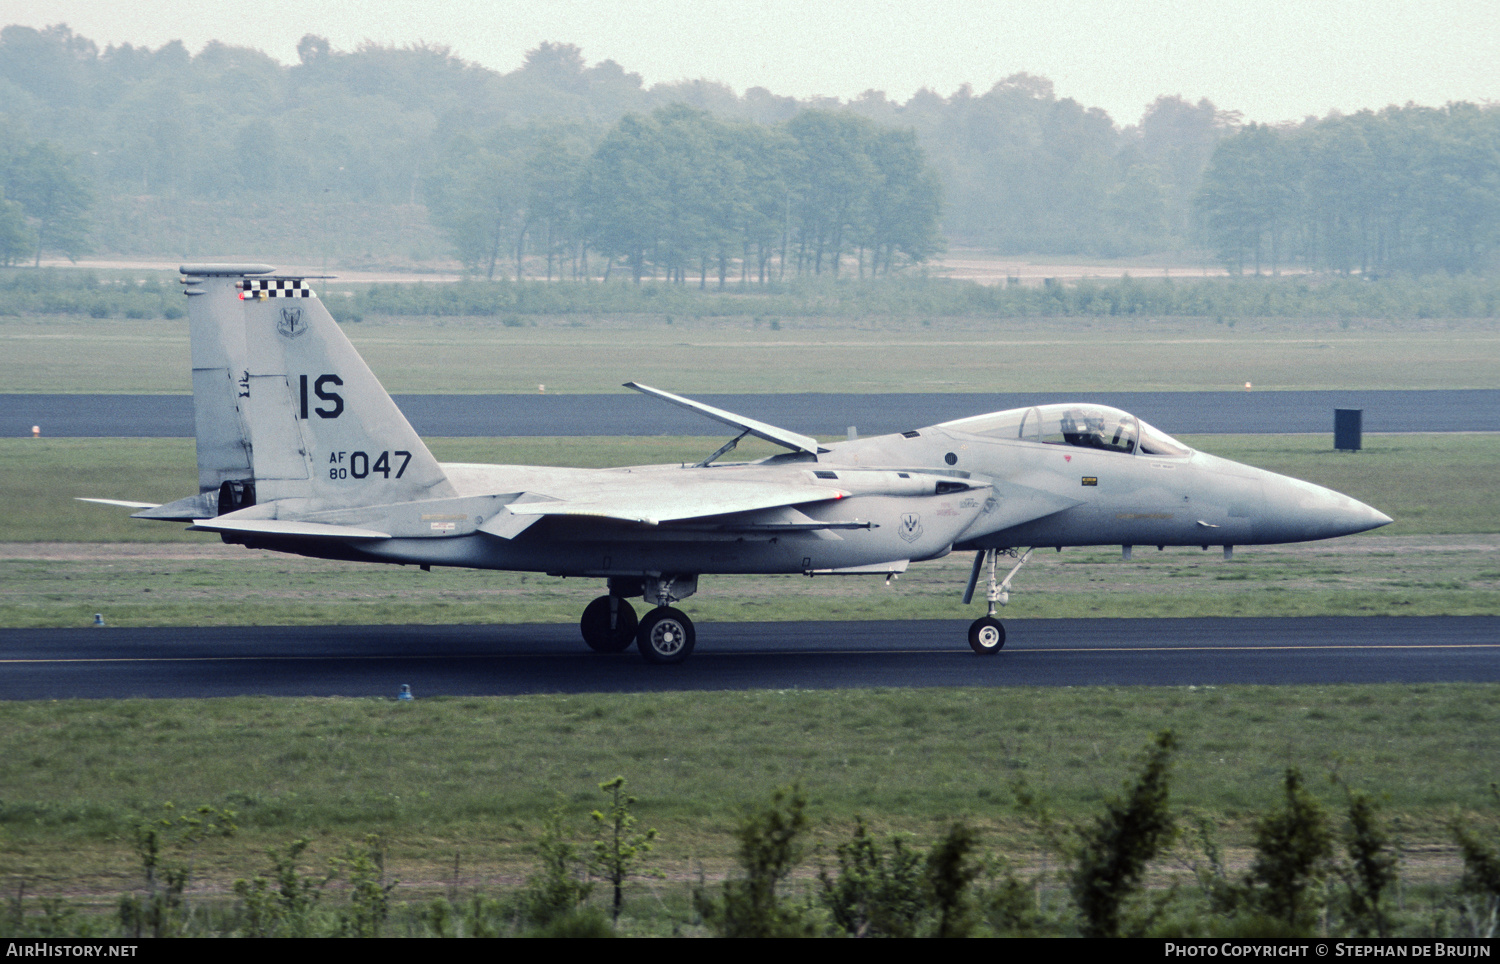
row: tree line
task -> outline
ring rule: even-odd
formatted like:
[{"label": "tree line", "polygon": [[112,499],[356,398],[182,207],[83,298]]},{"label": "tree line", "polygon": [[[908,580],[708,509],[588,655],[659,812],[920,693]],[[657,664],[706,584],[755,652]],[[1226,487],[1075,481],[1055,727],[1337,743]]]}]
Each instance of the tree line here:
[{"label": "tree line", "polygon": [[0,265],[9,266],[31,259],[38,264],[43,251],[57,251],[74,257],[88,248],[88,211],[93,202],[93,190],[78,169],[78,159],[51,142],[30,140],[10,134],[0,127]]},{"label": "tree line", "polygon": [[1390,270],[1466,272],[1490,266],[1500,242],[1500,108],[1454,103],[1440,109],[1411,106],[1327,118],[1287,129],[1251,124],[1219,143],[1196,196],[1205,234],[1223,262],[1235,269],[1274,272],[1291,264],[1346,273]]},{"label": "tree line", "polygon": [[[61,24],[40,30],[12,24],[0,30],[0,154],[41,143],[77,177],[76,200],[92,185],[100,249],[138,253],[140,217],[161,221],[153,243],[190,245],[194,232],[173,217],[214,224],[198,236],[239,237],[247,211],[301,212],[297,223],[255,221],[257,238],[306,258],[309,247],[361,251],[377,262],[412,257],[396,234],[375,243],[333,213],[341,203],[387,214],[382,224],[431,219],[465,260],[484,271],[532,251],[544,274],[586,273],[604,267],[675,277],[843,272],[846,258],[868,274],[918,259],[940,239],[1006,253],[1106,256],[1208,250],[1239,270],[1275,270],[1288,265],[1338,271],[1466,271],[1493,268],[1500,221],[1497,105],[1394,108],[1280,126],[1250,125],[1206,99],[1160,96],[1131,124],[1058,94],[1048,79],[1018,72],[979,92],[965,85],[947,96],[923,89],[902,103],[873,90],[850,100],[789,98],[757,86],[743,93],[703,80],[651,85],[611,60],[589,65],[576,45],[543,43],[509,74],[490,70],[435,46],[333,48],[324,37],[304,36],[295,64],[284,65],[259,51],[213,41],[194,54],[175,41],[154,49],[123,44],[103,49]],[[7,208],[0,217],[7,250],[81,251],[81,232],[54,229],[49,217]],[[463,209],[474,191],[513,199],[483,214]],[[18,183],[6,186],[8,200],[25,205]],[[934,224],[913,214],[933,209],[943,199]]]},{"label": "tree line", "polygon": [[[303,37],[295,64],[283,65],[259,51],[213,41],[194,54],[178,41],[153,49],[125,44],[105,48],[61,25],[40,29],[14,25],[0,29],[0,119],[30,138],[50,141],[77,158],[105,204],[137,212],[146,198],[211,200],[224,221],[271,198],[300,200],[308,212],[331,200],[378,207],[441,204],[433,173],[450,171],[466,142],[509,156],[524,148],[525,132],[539,125],[568,128],[557,137],[585,156],[628,115],[655,120],[660,109],[686,104],[733,128],[754,125],[780,133],[800,112],[831,112],[871,122],[895,137],[916,137],[946,201],[937,233],[955,243],[984,245],[1001,251],[1119,255],[1192,246],[1192,195],[1215,144],[1237,120],[1207,101],[1161,96],[1134,125],[1120,126],[1102,111],[1059,96],[1046,78],[1016,73],[979,92],[965,86],[946,96],[924,89],[902,103],[873,90],[851,100],[782,97],[761,86],[740,93],[705,79],[653,85],[610,59],[589,65],[576,45],[545,42],[527,54],[523,66],[506,74],[465,61],[446,48],[424,45],[337,50],[318,36]],[[829,157],[857,165],[851,172],[830,167],[829,178],[859,178],[862,153]],[[100,242],[122,250],[133,241],[126,228]],[[841,227],[823,223],[823,257]],[[768,203],[744,222],[774,220]],[[757,189],[776,173],[747,170]],[[762,230],[751,256],[774,249]],[[318,222],[298,230],[340,231],[338,223]],[[818,269],[817,238],[809,236],[814,274]]]},{"label": "tree line", "polygon": [[[515,278],[525,277],[527,252],[545,261],[545,277],[606,277],[619,262],[637,283],[647,274],[681,282],[694,272],[702,288],[712,272],[722,288],[732,272],[740,283],[845,272],[848,257],[858,276],[889,274],[893,266],[924,261],[939,248],[940,186],[912,132],[882,127],[847,113],[807,110],[776,126],[722,120],[702,110],[675,104],[644,116],[628,114],[596,140],[577,125],[533,124],[520,129],[504,127],[480,136],[456,135],[426,183],[431,214],[467,267],[493,281],[510,257]],[[603,257],[591,269],[590,251]]]}]

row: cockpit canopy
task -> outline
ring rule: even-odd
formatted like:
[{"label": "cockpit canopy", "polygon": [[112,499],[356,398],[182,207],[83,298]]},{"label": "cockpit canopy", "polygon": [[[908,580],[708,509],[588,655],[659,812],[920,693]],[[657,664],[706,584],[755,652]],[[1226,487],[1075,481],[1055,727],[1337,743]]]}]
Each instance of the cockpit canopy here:
[{"label": "cockpit canopy", "polygon": [[1008,410],[941,423],[938,427],[952,432],[1046,444],[1065,445],[1129,454],[1138,454],[1156,457],[1184,457],[1191,454],[1191,449],[1131,414],[1108,406],[1084,403],[1059,403]]}]

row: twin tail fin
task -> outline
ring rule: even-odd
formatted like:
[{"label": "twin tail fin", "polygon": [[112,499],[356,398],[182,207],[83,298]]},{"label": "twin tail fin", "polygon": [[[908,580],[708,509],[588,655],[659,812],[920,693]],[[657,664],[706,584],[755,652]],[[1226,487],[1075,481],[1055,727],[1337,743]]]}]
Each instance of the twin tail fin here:
[{"label": "twin tail fin", "polygon": [[266,265],[199,264],[181,266],[189,306],[200,495],[217,493],[219,513],[279,502],[290,512],[302,512],[450,497],[456,494],[443,471],[304,278],[277,275]]}]

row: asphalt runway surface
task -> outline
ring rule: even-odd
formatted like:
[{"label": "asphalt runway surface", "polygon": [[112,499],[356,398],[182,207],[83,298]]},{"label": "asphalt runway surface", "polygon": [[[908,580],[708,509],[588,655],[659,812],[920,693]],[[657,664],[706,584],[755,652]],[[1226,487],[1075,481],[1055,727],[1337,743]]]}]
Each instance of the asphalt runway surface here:
[{"label": "asphalt runway surface", "polygon": [[1253,618],[1007,620],[1008,646],[995,657],[977,657],[966,646],[967,621],[720,623],[699,625],[697,650],[685,664],[648,666],[634,652],[605,656],[585,650],[575,625],[0,629],[0,699],[190,698],[244,695],[392,697],[407,683],[417,696],[765,689],[988,686],[1185,685],[1500,682],[1500,617],[1311,617]]},{"label": "asphalt runway surface", "polygon": [[[1089,401],[1123,408],[1170,434],[1332,433],[1335,408],[1361,409],[1365,432],[1500,431],[1500,390],[1434,390],[1430,391],[1361,391],[1056,393],[766,394],[693,396],[711,405],[805,434],[842,436],[851,425],[863,436],[899,432],[971,415],[1057,401]],[[436,437],[712,435],[728,430],[711,420],[644,395],[396,395],[395,400],[420,435]],[[28,436],[35,424],[45,437],[191,437],[194,433],[190,395],[39,395],[0,394],[0,437]]]}]

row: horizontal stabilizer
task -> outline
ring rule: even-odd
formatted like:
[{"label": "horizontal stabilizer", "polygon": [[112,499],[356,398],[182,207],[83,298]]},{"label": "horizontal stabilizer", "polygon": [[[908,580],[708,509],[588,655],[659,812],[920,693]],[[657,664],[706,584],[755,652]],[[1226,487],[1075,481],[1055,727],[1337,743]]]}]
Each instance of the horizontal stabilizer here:
[{"label": "horizontal stabilizer", "polygon": [[217,511],[217,492],[209,492],[183,498],[164,504],[97,498],[77,497],[78,501],[125,507],[140,510],[131,514],[132,518],[160,521],[192,521],[214,515]]},{"label": "horizontal stabilizer", "polygon": [[634,382],[627,382],[624,386],[696,412],[721,423],[740,429],[766,441],[785,447],[793,451],[816,455],[821,451],[815,438],[797,433],[742,416],[690,399]]},{"label": "horizontal stabilizer", "polygon": [[211,531],[298,538],[343,540],[382,540],[392,538],[390,534],[361,528],[323,523],[267,519],[234,519],[227,516],[214,519],[195,520],[189,531]]},{"label": "horizontal stabilizer", "polygon": [[75,497],[75,500],[108,505],[139,509],[153,509],[159,507],[159,503],[151,503],[109,499],[84,497]]},{"label": "horizontal stabilizer", "polygon": [[132,518],[162,521],[191,521],[216,515],[219,510],[217,490],[178,499],[160,506],[148,507],[132,514]]}]

